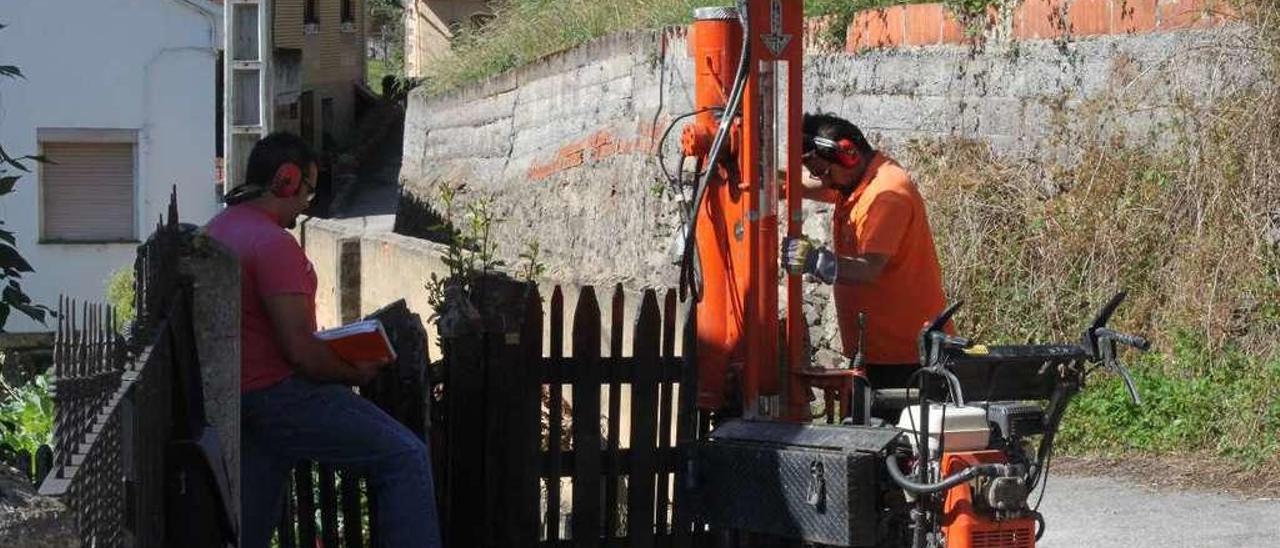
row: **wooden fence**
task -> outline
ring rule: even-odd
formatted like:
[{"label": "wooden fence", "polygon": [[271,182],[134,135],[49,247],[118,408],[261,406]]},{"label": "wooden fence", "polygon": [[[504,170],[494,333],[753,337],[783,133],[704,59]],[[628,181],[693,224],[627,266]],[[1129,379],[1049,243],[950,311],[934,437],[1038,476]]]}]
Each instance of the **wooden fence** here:
[{"label": "wooden fence", "polygon": [[[538,291],[526,292],[521,320],[505,331],[489,329],[444,339],[445,387],[442,464],[437,473],[447,546],[523,547],[690,546],[704,528],[687,520],[679,487],[685,483],[685,454],[679,449],[706,432],[708,422],[693,407],[695,370],[690,360],[676,354],[677,299],[674,292],[667,292],[661,309],[655,291],[646,291],[635,317],[631,349],[624,349],[625,299],[620,285],[613,292],[607,354],[603,346],[601,310],[592,287],[584,288],[576,305],[572,329],[566,342],[563,294],[558,286],[550,297],[548,319]],[[694,348],[687,338],[683,348]]]},{"label": "wooden fence", "polygon": [[[635,315],[628,319],[622,286],[615,287],[609,324],[605,326],[593,288],[584,288],[577,303],[572,328],[566,339],[564,292],[557,286],[547,301],[529,285],[506,283],[500,298],[472,296],[484,315],[481,326],[442,335],[443,360],[435,364],[434,381],[415,386],[414,361],[426,362],[425,347],[418,359],[401,360],[362,393],[431,442],[440,514],[446,547],[687,547],[708,537],[704,527],[687,519],[680,490],[687,467],[681,446],[707,433],[709,422],[693,405],[695,370],[688,357],[676,354],[678,332],[676,292],[667,292],[661,308],[655,291],[646,291]],[[376,509],[361,477],[315,463],[304,463],[295,468],[278,536],[282,548],[322,546],[327,548],[377,546]],[[391,329],[398,350],[412,332]],[[624,348],[624,326],[633,321],[631,349]],[[419,412],[434,406],[430,430]],[[437,395],[435,403],[427,397],[429,385]],[[602,331],[608,327],[607,349]]]}]

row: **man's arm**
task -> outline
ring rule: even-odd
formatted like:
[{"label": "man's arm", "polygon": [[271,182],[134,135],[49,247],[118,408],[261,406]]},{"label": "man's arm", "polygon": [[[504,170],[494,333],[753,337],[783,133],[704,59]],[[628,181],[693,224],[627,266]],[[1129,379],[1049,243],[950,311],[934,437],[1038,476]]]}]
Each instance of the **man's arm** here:
[{"label": "man's arm", "polygon": [[282,294],[264,298],[266,311],[272,322],[275,334],[288,361],[302,374],[311,379],[322,382],[334,382],[352,385],[362,385],[372,380],[378,370],[378,364],[347,364],[322,341],[316,338],[312,331],[311,309],[306,294]]},{"label": "man's arm", "polygon": [[[837,201],[838,197],[837,191],[826,187],[818,180],[803,176],[798,178],[801,185],[801,195],[803,199],[828,203],[833,203]],[[779,191],[779,200],[783,202],[786,198],[786,190],[787,172],[784,170],[778,170],[777,174]]]},{"label": "man's arm", "polygon": [[879,277],[888,261],[888,257],[881,254],[870,253],[849,257],[837,257],[838,262],[836,283],[848,285],[871,282]]}]

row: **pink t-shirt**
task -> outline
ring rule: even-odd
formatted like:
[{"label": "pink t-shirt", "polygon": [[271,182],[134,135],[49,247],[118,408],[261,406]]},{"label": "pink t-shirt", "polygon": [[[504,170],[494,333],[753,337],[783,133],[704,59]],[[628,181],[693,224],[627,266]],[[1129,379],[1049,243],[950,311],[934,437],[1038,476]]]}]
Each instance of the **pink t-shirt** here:
[{"label": "pink t-shirt", "polygon": [[290,376],[294,372],[284,353],[265,308],[264,298],[287,294],[302,294],[307,296],[311,309],[311,326],[314,331],[314,303],[317,284],[314,268],[293,236],[284,229],[270,213],[248,204],[240,204],[226,209],[209,222],[206,229],[210,237],[226,246],[238,257],[241,267],[241,393],[270,387]]}]

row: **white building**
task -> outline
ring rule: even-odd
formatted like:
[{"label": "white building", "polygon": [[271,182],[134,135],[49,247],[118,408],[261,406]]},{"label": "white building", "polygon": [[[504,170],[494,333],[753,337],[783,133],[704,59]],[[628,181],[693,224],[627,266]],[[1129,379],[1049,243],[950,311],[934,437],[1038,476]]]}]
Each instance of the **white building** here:
[{"label": "white building", "polygon": [[[132,265],[137,244],[148,236],[167,206],[171,188],[176,184],[182,220],[203,225],[219,208],[215,184],[217,64],[221,44],[222,6],[208,0],[3,0],[0,23],[0,64],[19,66],[27,79],[0,81],[0,142],[11,155],[43,153],[53,162],[21,178],[14,193],[0,200],[0,219],[17,237],[20,251],[37,271],[26,276],[23,287],[38,303],[55,306],[59,295],[102,302],[106,281],[115,270]],[[13,332],[47,330],[14,312],[6,328]]]}]

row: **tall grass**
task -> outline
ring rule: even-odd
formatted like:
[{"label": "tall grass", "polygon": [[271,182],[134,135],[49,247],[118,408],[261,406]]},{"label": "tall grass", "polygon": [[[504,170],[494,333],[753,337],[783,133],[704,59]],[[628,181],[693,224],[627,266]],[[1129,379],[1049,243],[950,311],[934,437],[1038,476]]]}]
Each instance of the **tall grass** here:
[{"label": "tall grass", "polygon": [[1103,377],[1077,401],[1064,428],[1063,445],[1068,450],[1103,453],[1210,451],[1254,465],[1280,462],[1280,241],[1280,94],[1273,82],[1280,71],[1280,21],[1274,0],[1243,11],[1254,23],[1246,40],[1223,45],[1221,62],[1256,62],[1265,86],[1218,102],[1207,111],[1188,110],[1183,122],[1165,130],[1176,145],[1162,152],[1139,142],[1123,142],[1088,121],[1059,128],[1061,140],[1078,152],[1078,162],[1068,166],[996,158],[984,144],[967,142],[917,143],[906,154],[930,203],[930,213],[950,296],[967,301],[959,329],[990,342],[1074,340],[1100,304],[1121,288],[1130,292],[1117,318],[1120,328],[1152,335],[1157,351],[1133,360],[1139,385],[1148,398],[1142,408],[1131,407],[1117,379]]},{"label": "tall grass", "polygon": [[[483,29],[465,29],[454,39],[450,56],[429,62],[424,73],[426,88],[433,93],[442,92],[531,62],[546,55],[567,49],[606,34],[633,29],[650,29],[689,23],[696,7],[734,5],[733,0],[507,0],[498,5],[495,19]],[[857,11],[869,7],[905,2],[901,0],[809,0],[804,3],[806,16],[834,15],[838,21],[831,28],[844,29]],[[844,39],[841,34],[831,39]]]}]

